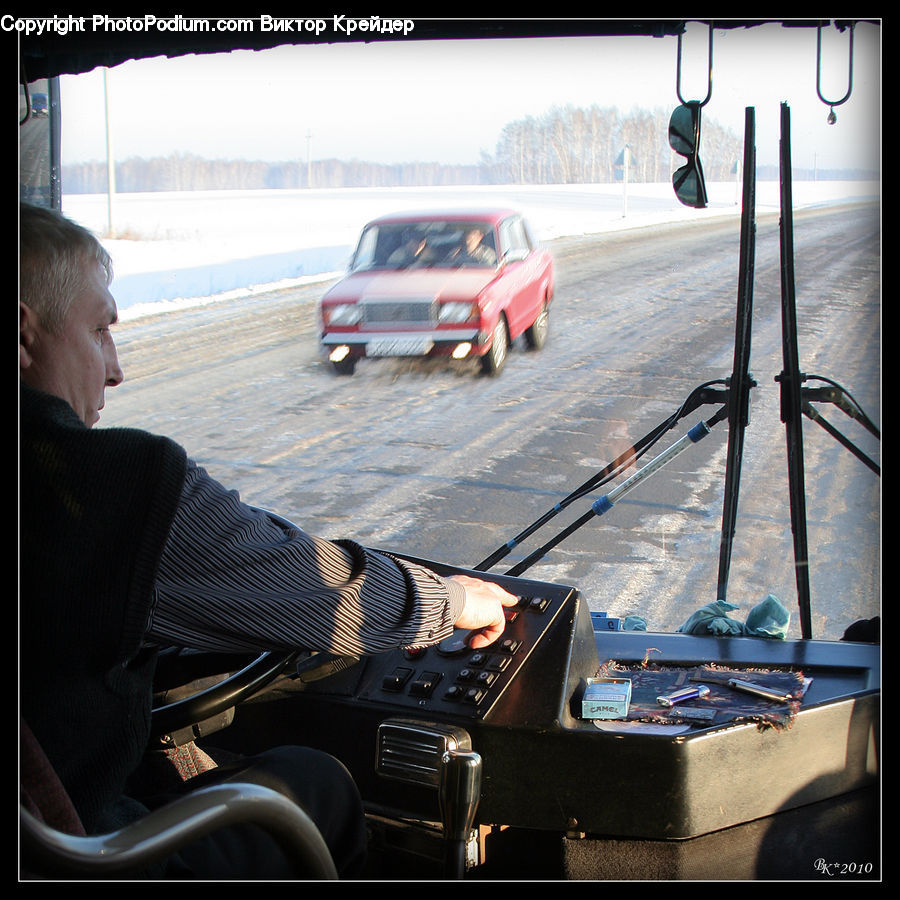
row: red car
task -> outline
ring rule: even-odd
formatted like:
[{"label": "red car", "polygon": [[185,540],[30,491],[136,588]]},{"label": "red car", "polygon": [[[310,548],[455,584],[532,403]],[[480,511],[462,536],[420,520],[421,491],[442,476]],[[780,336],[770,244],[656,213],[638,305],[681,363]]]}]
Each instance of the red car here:
[{"label": "red car", "polygon": [[369,223],[363,230],[347,275],[324,295],[318,307],[321,347],[339,374],[352,375],[360,358],[447,356],[459,359],[478,357],[486,374],[497,374],[503,367],[511,342],[522,334],[530,348],[539,349],[546,342],[554,283],[553,257],[536,243],[523,217],[510,209],[484,211],[456,211],[428,214],[420,212],[384,216]]}]

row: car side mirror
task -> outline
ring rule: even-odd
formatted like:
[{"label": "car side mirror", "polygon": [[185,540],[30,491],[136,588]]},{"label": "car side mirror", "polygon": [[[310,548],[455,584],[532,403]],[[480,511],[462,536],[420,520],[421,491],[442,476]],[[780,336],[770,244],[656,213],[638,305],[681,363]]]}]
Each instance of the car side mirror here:
[{"label": "car side mirror", "polygon": [[511,248],[503,254],[501,261],[505,264],[510,262],[523,261],[529,254],[528,248]]}]

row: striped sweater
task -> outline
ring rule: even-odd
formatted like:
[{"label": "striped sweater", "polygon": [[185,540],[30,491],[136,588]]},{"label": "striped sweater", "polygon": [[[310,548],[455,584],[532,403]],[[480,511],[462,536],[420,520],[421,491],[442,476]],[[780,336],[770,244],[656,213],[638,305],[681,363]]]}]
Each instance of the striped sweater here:
[{"label": "striped sweater", "polygon": [[135,429],[87,428],[64,401],[21,386],[20,407],[20,710],[67,788],[88,832],[104,822],[146,749],[156,649],[168,645],[218,651],[305,649],[367,655],[395,647],[435,643],[449,635],[465,601],[462,587],[423,568],[366,549],[351,541],[331,542],[314,538],[245,503],[190,461],[176,443]]}]

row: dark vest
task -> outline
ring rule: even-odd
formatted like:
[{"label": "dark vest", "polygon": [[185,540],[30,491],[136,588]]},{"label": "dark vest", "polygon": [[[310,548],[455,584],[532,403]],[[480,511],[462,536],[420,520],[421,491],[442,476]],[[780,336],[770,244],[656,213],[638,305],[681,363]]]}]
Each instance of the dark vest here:
[{"label": "dark vest", "polygon": [[151,604],[156,570],[184,482],[186,463],[184,451],[174,442],[136,429],[87,428],[66,402],[23,386],[20,393],[20,672],[21,711],[67,789],[89,834],[107,820],[130,772],[137,767],[148,741],[155,653],[140,647]]}]

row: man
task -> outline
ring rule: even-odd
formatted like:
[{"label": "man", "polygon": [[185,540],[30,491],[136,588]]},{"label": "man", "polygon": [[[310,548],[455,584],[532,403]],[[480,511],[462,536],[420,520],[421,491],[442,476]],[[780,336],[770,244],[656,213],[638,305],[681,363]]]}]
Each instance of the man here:
[{"label": "man", "polygon": [[389,255],[387,262],[389,266],[400,268],[410,267],[416,264],[420,264],[430,261],[431,254],[425,252],[427,247],[427,240],[425,236],[411,231],[405,238],[402,244]]},{"label": "man", "polygon": [[496,252],[484,243],[485,232],[476,226],[465,230],[463,244],[454,251],[451,258],[461,264],[475,263],[481,265],[496,265]]},{"label": "man", "polygon": [[[149,737],[149,712],[157,649],[168,645],[227,651],[303,648],[357,654],[439,642],[456,628],[470,630],[473,648],[491,644],[504,631],[504,608],[517,600],[495,585],[470,578],[444,579],[423,568],[371,552],[350,541],[328,542],[282,525],[217,484],[172,441],[136,429],[96,429],[107,391],[124,380],[110,327],[117,321],[109,257],[92,234],[56,213],[23,205],[20,209],[20,378],[21,714],[63,782],[88,833],[100,833],[133,818],[140,808],[127,793],[126,782],[139,766]],[[220,776],[275,785],[304,806],[320,827],[342,872],[358,872],[364,848],[359,799],[346,771],[330,757],[290,747]],[[236,867],[205,871],[210,858],[203,847],[185,857],[187,869],[199,875],[246,875],[239,851],[229,846],[223,858]],[[266,877],[281,872],[266,862],[254,873]],[[247,866],[264,851],[247,849]],[[317,774],[304,779],[296,776],[313,765]]]}]

